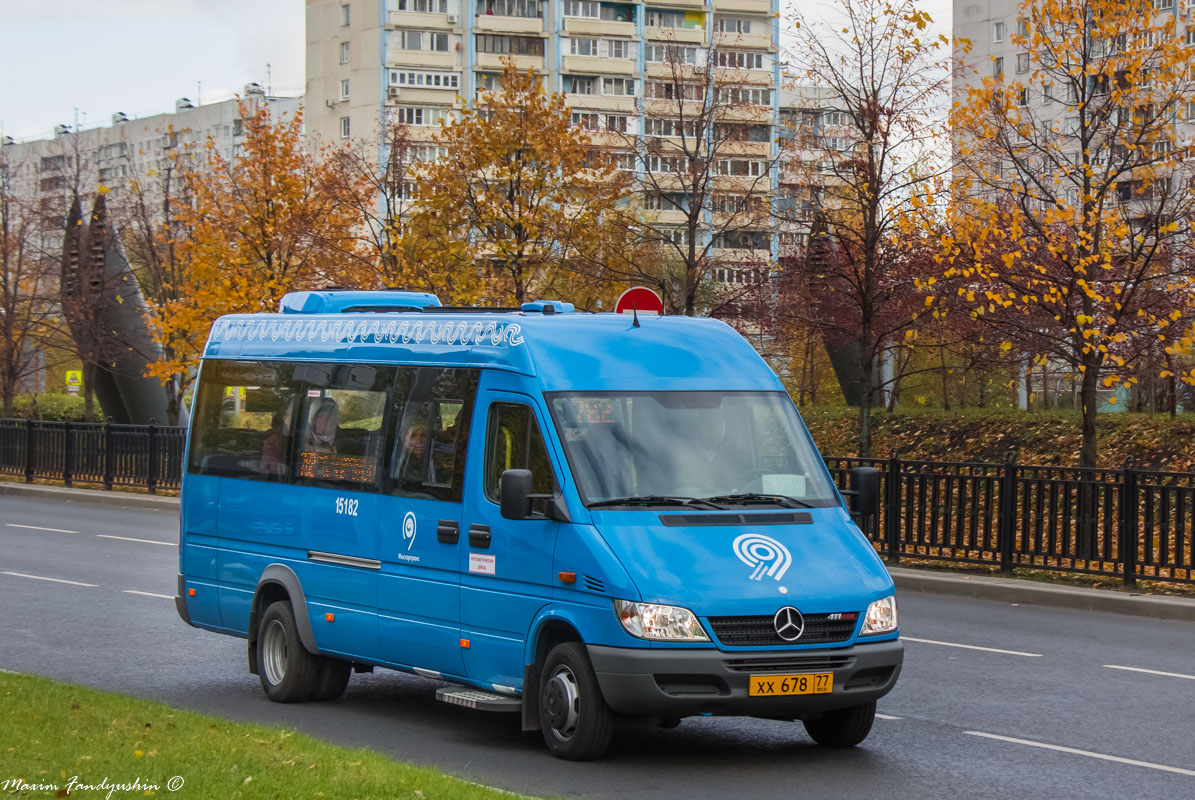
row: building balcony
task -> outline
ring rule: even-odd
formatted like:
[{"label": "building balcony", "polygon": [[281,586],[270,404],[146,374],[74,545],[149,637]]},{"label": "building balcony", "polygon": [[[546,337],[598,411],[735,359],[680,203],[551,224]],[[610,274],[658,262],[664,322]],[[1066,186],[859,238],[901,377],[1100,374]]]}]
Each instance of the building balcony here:
[{"label": "building balcony", "polygon": [[544,57],[537,55],[516,55],[508,56],[503,54],[485,53],[476,53],[475,67],[480,70],[485,70],[500,73],[504,70],[503,60],[508,57],[512,59],[515,66],[519,71],[525,71],[532,68],[541,74],[544,70]]},{"label": "building balcony", "polygon": [[653,10],[658,9],[683,9],[691,11],[705,11],[709,10],[709,4],[704,0],[651,0],[650,5]]},{"label": "building balcony", "polygon": [[460,54],[456,52],[390,50],[387,54],[386,66],[391,68],[400,67],[424,67],[438,69],[460,69]]},{"label": "building balcony", "polygon": [[772,33],[769,31],[760,33],[714,33],[714,47],[732,49],[736,48],[773,50]]},{"label": "building balcony", "polygon": [[704,44],[706,40],[706,33],[704,29],[698,28],[687,28],[669,27],[649,26],[644,29],[646,38],[657,41]]},{"label": "building balcony", "polygon": [[766,70],[753,70],[716,67],[714,71],[714,79],[717,85],[750,85],[771,86],[773,82],[773,72]]},{"label": "building balcony", "polygon": [[752,156],[757,158],[766,159],[770,158],[772,142],[726,141],[718,144],[716,148],[720,156]]},{"label": "building balcony", "polygon": [[609,96],[597,94],[585,94],[565,93],[565,101],[567,106],[571,108],[582,108],[600,111],[609,111],[630,114],[636,113],[635,98],[622,96]]},{"label": "building balcony", "polygon": [[532,18],[479,14],[475,17],[474,30],[478,32],[513,33],[523,34],[530,33],[544,33],[544,20],[540,18]]},{"label": "building balcony", "polygon": [[709,252],[710,260],[724,266],[731,264],[752,265],[760,265],[769,264],[771,257],[770,251],[765,249],[731,248],[711,248]]},{"label": "building balcony", "polygon": [[446,29],[459,29],[459,17],[455,14],[443,14],[400,11],[390,11],[387,23],[387,28]]},{"label": "building balcony", "polygon": [[720,12],[750,14],[763,14],[770,15],[774,13],[771,0],[713,0],[714,11]]},{"label": "building balcony", "polygon": [[577,74],[610,75],[637,75],[635,70],[636,64],[635,60],[628,58],[620,59],[583,56],[564,56],[562,60],[564,72]]},{"label": "building balcony", "polygon": [[648,210],[644,212],[654,225],[684,225],[688,220],[686,212],[678,209],[668,209],[666,210]]},{"label": "building balcony", "polygon": [[457,89],[393,86],[388,88],[387,99],[388,104],[415,104],[454,105],[459,93]]},{"label": "building balcony", "polygon": [[573,17],[565,17],[564,22],[564,29],[566,33],[590,36],[596,36],[600,35],[633,38],[638,34],[635,22],[622,22]]}]

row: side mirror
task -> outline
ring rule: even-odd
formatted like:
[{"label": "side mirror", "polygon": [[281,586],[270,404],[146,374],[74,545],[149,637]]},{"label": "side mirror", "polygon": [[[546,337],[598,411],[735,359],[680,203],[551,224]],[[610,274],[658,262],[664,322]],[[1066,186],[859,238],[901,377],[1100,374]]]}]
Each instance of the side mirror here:
[{"label": "side mirror", "polygon": [[874,467],[859,466],[850,471],[850,485],[853,496],[852,513],[866,517],[878,514],[879,508],[879,473]]},{"label": "side mirror", "polygon": [[523,469],[509,469],[502,472],[500,479],[500,513],[503,518],[515,520],[523,520],[531,516],[531,501],[532,475],[531,471]]}]

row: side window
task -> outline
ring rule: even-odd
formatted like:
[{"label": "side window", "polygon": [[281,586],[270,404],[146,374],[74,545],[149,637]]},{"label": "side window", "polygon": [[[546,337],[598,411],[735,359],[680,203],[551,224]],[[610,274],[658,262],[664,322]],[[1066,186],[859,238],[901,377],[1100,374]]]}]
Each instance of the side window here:
[{"label": "side window", "polygon": [[296,478],[301,482],[319,485],[330,483],[359,488],[377,486],[383,443],[392,369],[368,365],[355,365],[308,363],[295,366],[294,377],[302,387],[297,418],[295,449]]},{"label": "side window", "polygon": [[390,490],[397,495],[460,502],[462,495],[469,430],[478,380],[478,369],[422,367],[399,367],[393,404],[398,421],[390,462]]},{"label": "side window", "polygon": [[486,465],[484,480],[486,497],[496,503],[500,501],[500,479],[503,471],[509,469],[529,469],[533,476],[533,493],[549,494],[554,492],[556,485],[555,478],[540,429],[530,406],[516,403],[496,403],[491,406],[488,418]]},{"label": "side window", "polygon": [[205,361],[196,399],[188,468],[191,473],[276,481],[286,481],[295,427],[298,398],[293,373],[296,365],[276,362]]}]

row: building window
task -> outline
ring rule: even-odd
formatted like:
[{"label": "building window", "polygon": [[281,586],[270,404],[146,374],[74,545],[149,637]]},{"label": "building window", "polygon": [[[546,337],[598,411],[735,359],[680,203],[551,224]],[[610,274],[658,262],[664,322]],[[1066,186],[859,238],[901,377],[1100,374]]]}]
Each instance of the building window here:
[{"label": "building window", "polygon": [[761,177],[766,171],[766,165],[763,161],[744,159],[725,159],[717,162],[717,174],[725,176],[748,177]]},{"label": "building window", "polygon": [[340,117],[340,138],[348,138],[350,135],[350,117]]},{"label": "building window", "polygon": [[1043,94],[1043,103],[1054,100],[1054,93],[1053,95],[1054,88],[1052,83],[1044,83],[1042,88]]},{"label": "building window", "polygon": [[565,81],[566,91],[575,94],[582,94],[589,95],[594,94],[595,82],[595,78],[591,77],[573,76],[566,76]]},{"label": "building window", "polygon": [[540,37],[495,35],[487,34],[476,34],[476,50],[480,53],[542,56],[544,52],[544,40]]},{"label": "building window", "polygon": [[613,159],[617,170],[631,172],[636,171],[637,167],[637,162],[635,154],[628,152],[617,152],[613,154]]},{"label": "building window", "polygon": [[447,119],[450,113],[450,109],[439,107],[397,107],[392,110],[392,120],[397,123],[412,126],[432,126],[439,125],[441,121]]},{"label": "building window", "polygon": [[751,20],[743,18],[719,16],[715,19],[714,28],[715,32],[722,33],[747,34],[751,33]]},{"label": "building window", "polygon": [[736,51],[716,51],[714,55],[715,66],[725,68],[752,69],[764,69],[764,54],[760,52]]},{"label": "building window", "polygon": [[619,39],[613,39],[611,40],[605,40],[604,44],[606,57],[613,58],[627,58],[630,53],[630,41]]},{"label": "building window", "polygon": [[339,98],[342,102],[348,100],[350,96],[350,83],[349,79],[342,79],[339,83]]},{"label": "building window", "polygon": [[542,4],[537,0],[479,0],[477,6],[479,15],[487,15],[532,18],[542,18]]},{"label": "building window", "polygon": [[1029,69],[1029,53],[1017,53],[1016,69],[1017,73],[1026,73]]},{"label": "building window", "polygon": [[680,99],[687,100],[699,100],[704,98],[704,86],[697,84],[692,84],[657,81],[648,81],[646,88],[646,97],[653,99],[676,100]]},{"label": "building window", "polygon": [[631,78],[613,78],[607,77],[603,79],[602,88],[603,95],[628,96],[635,96],[635,79]]},{"label": "building window", "polygon": [[563,15],[566,17],[577,17],[600,18],[600,3],[590,0],[564,0],[564,10]]},{"label": "building window", "polygon": [[572,124],[586,130],[598,130],[600,126],[600,116],[597,112],[579,111],[573,111],[571,114],[571,120]]},{"label": "building window", "polygon": [[696,120],[690,120],[682,121],[677,119],[648,117],[644,121],[644,135],[651,137],[679,137],[683,136],[694,137],[696,129]]},{"label": "building window", "polygon": [[413,51],[423,50],[443,52],[447,52],[449,48],[449,34],[440,32],[403,30],[400,34],[400,48],[404,50]]},{"label": "building window", "polygon": [[1017,105],[1023,107],[1028,106],[1028,89],[1023,87],[1018,90],[1017,97]]},{"label": "building window", "polygon": [[771,106],[771,89],[763,88],[740,86],[731,87],[721,87],[718,92],[718,101],[723,104],[736,105],[754,105]]},{"label": "building window", "polygon": [[604,126],[607,130],[617,132],[624,133],[628,133],[628,116],[619,114],[607,114],[604,118]]},{"label": "building window", "polygon": [[993,42],[999,43],[1004,41],[1005,35],[1005,25],[1004,21],[994,22],[993,31]]},{"label": "building window", "polygon": [[350,42],[344,42],[340,44],[339,53],[339,64],[348,64],[350,59]]},{"label": "building window", "polygon": [[694,21],[687,22],[683,12],[677,12],[649,10],[647,13],[647,25],[665,28],[690,28],[701,29],[702,25],[698,22]]},{"label": "building window", "polygon": [[447,13],[447,0],[398,0],[398,11],[409,11],[423,13],[438,13],[443,14]]},{"label": "building window", "polygon": [[581,56],[598,56],[598,40],[590,38],[572,38],[570,41],[570,51],[572,55]]},{"label": "building window", "polygon": [[340,22],[341,26],[346,26],[350,25],[351,16],[350,13],[350,4],[342,4],[340,7]]},{"label": "building window", "polygon": [[688,64],[693,66],[697,61],[697,47],[656,44],[646,44],[645,49],[645,60],[650,63]]},{"label": "building window", "polygon": [[1175,5],[1174,0],[1154,0],[1153,4],[1155,9],[1162,10],[1173,9]]},{"label": "building window", "polygon": [[389,83],[393,86],[397,86],[440,89],[440,88],[453,89],[459,88],[459,74],[446,72],[431,72],[391,69],[389,76]]},{"label": "building window", "polygon": [[1003,57],[995,57],[993,60],[992,74],[994,78],[1001,79],[1004,73],[1003,61]]},{"label": "building window", "polygon": [[1017,35],[1021,37],[1028,37],[1028,28],[1027,19],[1021,18],[1017,20]]}]

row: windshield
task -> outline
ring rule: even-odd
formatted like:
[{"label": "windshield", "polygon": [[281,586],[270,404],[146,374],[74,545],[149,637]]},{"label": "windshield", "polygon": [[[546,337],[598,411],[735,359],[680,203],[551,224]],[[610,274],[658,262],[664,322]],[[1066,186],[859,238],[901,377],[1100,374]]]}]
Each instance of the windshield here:
[{"label": "windshield", "polygon": [[814,449],[789,398],[781,392],[588,392],[548,394],[554,421],[584,503],[591,505],[638,497],[644,502],[710,498],[718,503],[778,503],[784,505],[831,506],[840,504],[822,461]]}]

